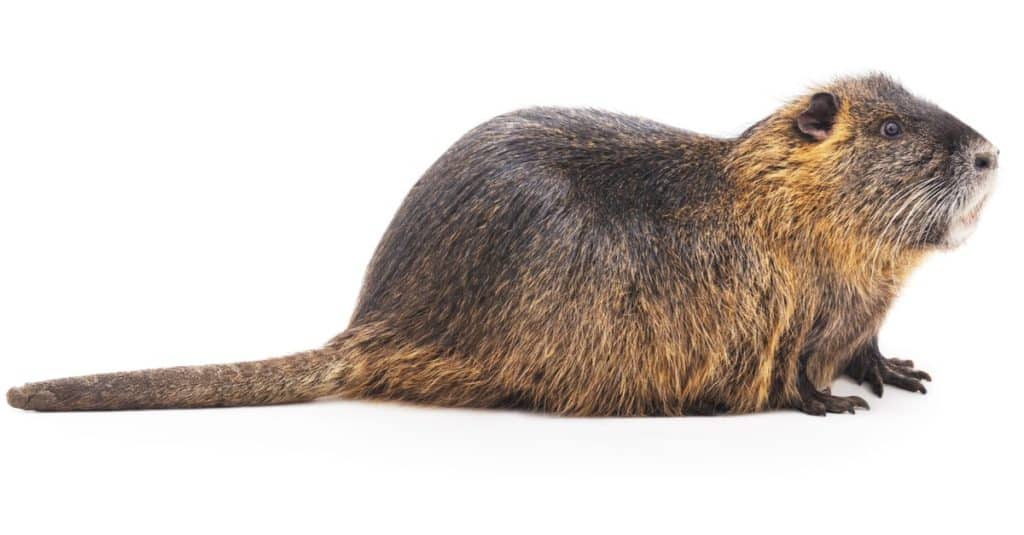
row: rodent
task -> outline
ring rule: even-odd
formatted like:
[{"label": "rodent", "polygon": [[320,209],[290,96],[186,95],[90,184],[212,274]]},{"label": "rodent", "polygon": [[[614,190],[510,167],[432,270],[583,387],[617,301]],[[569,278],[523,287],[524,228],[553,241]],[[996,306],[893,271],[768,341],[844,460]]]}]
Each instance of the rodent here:
[{"label": "rodent", "polygon": [[372,258],[350,326],[320,349],[257,362],[124,372],[32,383],[7,392],[13,407],[44,411],[217,407],[301,402],[327,397],[397,400],[443,406],[512,408],[579,416],[636,416],[738,413],[794,408],[814,415],[868,408],[863,398],[832,396],[828,385],[843,373],[868,382],[879,396],[885,384],[924,393],[928,375],[909,362],[882,357],[876,334],[904,279],[929,251],[957,246],[970,233],[994,183],[998,152],[985,138],[947,112],[916,97],[887,75],[874,74],[838,79],[792,101],[733,139],[713,138],[635,117],[591,110],[534,108],[499,116],[471,130],[434,163],[408,194]]}]

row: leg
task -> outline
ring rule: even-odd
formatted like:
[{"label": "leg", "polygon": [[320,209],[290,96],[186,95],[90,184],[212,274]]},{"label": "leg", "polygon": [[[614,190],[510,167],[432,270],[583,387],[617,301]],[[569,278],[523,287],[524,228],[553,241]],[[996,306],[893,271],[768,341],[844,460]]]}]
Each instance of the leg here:
[{"label": "leg", "polygon": [[930,375],[923,371],[914,369],[913,361],[886,358],[878,351],[877,336],[872,338],[870,342],[856,352],[844,372],[860,384],[867,380],[877,396],[882,397],[884,383],[907,390],[926,393],[926,389],[920,380],[931,381]]},{"label": "leg", "polygon": [[866,401],[857,396],[833,396],[828,388],[819,391],[806,377],[805,366],[808,355],[803,355],[800,360],[799,373],[797,380],[797,385],[800,396],[800,403],[797,408],[808,414],[824,416],[828,413],[840,413],[844,412],[855,413],[856,408],[870,409]]}]

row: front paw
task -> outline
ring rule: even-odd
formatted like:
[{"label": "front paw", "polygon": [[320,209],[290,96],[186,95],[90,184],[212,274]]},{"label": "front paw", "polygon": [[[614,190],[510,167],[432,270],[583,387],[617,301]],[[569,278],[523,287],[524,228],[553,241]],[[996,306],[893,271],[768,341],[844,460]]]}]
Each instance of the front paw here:
[{"label": "front paw", "polygon": [[931,381],[930,375],[924,371],[915,369],[913,361],[887,358],[880,354],[876,344],[872,343],[856,355],[844,372],[860,384],[866,381],[871,385],[871,389],[877,396],[882,397],[885,384],[924,394],[927,390],[921,381]]},{"label": "front paw", "polygon": [[807,414],[823,416],[829,413],[840,413],[847,412],[854,414],[857,408],[869,409],[870,408],[867,402],[858,396],[834,396],[829,389],[818,391],[811,388],[801,390],[801,405],[800,409]]}]

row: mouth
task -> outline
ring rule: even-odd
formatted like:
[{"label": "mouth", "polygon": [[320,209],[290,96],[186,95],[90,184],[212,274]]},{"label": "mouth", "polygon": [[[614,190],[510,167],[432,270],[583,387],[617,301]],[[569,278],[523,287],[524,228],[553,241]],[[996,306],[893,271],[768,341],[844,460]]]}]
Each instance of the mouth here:
[{"label": "mouth", "polygon": [[990,195],[990,192],[986,192],[982,195],[978,196],[976,200],[972,201],[957,217],[957,221],[961,226],[968,227],[974,226],[977,221],[983,207]]},{"label": "mouth", "polygon": [[990,196],[994,185],[994,177],[989,176],[980,189],[953,215],[944,244],[948,248],[953,248],[959,246],[973,233],[983,208]]}]

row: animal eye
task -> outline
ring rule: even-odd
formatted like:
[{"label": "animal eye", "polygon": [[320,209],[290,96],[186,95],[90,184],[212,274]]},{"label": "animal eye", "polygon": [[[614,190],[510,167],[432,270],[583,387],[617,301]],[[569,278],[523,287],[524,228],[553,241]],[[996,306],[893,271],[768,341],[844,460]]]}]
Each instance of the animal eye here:
[{"label": "animal eye", "polygon": [[894,138],[899,137],[902,133],[902,127],[899,122],[893,120],[889,120],[884,122],[881,129],[881,132],[884,137],[890,138]]}]

